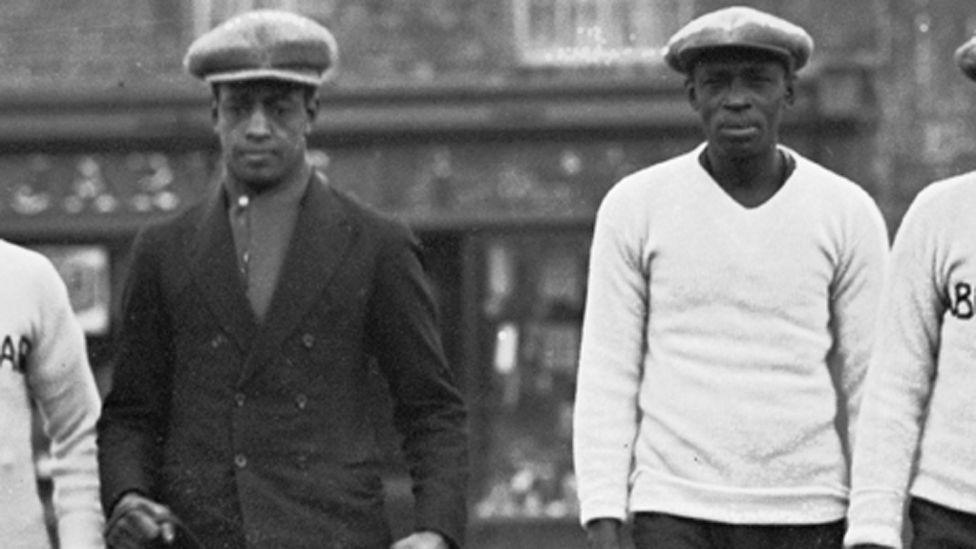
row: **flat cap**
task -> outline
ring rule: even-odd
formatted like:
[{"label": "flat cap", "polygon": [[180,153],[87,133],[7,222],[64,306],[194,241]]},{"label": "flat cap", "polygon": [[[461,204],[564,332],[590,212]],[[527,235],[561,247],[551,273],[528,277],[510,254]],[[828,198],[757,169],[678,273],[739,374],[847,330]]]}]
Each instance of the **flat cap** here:
[{"label": "flat cap", "polygon": [[976,34],[957,49],[954,56],[957,65],[966,77],[972,80],[976,80]]},{"label": "flat cap", "polygon": [[196,39],[190,46],[183,61],[184,66],[189,73],[211,84],[260,79],[272,79],[314,86],[318,86],[326,80],[337,61],[337,44],[330,31],[312,19],[291,12],[265,9],[247,12],[229,19]]},{"label": "flat cap", "polygon": [[798,70],[806,64],[813,52],[813,40],[804,29],[776,16],[748,7],[734,6],[707,13],[691,21],[672,36],[666,45],[664,57],[669,66],[678,72],[689,73],[696,57],[704,51],[722,48],[754,49],[772,53],[783,58],[792,70]]}]

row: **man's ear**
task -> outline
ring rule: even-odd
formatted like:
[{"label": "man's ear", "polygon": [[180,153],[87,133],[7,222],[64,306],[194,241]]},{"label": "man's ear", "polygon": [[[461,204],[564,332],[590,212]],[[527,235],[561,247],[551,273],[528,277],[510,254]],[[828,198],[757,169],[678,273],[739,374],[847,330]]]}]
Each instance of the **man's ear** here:
[{"label": "man's ear", "polygon": [[784,98],[786,106],[792,106],[795,101],[795,78],[791,78],[786,79],[785,88]]},{"label": "man's ear", "polygon": [[308,121],[306,129],[306,134],[311,133],[320,107],[320,99],[317,92],[306,101],[306,109],[308,116]]},{"label": "man's ear", "polygon": [[691,76],[690,76],[684,80],[684,87],[686,94],[688,100],[693,109],[698,110],[698,97],[697,90],[695,86],[694,82]]},{"label": "man's ear", "polygon": [[215,129],[219,119],[219,110],[220,92],[219,85],[215,84],[211,86],[211,98],[210,105],[212,123]]}]

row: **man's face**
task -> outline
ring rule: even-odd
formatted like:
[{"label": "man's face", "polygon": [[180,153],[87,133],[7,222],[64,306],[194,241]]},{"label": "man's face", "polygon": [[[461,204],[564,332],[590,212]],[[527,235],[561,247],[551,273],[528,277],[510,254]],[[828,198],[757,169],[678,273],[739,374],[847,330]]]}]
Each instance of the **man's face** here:
[{"label": "man's face", "polygon": [[724,52],[713,52],[697,61],[686,83],[686,90],[692,107],[698,112],[710,147],[731,158],[744,158],[760,154],[776,146],[783,109],[793,101],[793,79],[782,62],[771,57],[732,50]]},{"label": "man's face", "polygon": [[312,128],[317,107],[317,99],[311,96],[303,87],[280,82],[259,80],[218,85],[213,106],[214,129],[220,140],[224,164],[230,176],[241,183],[256,191],[268,189],[277,185],[301,168],[305,162],[306,138]]}]

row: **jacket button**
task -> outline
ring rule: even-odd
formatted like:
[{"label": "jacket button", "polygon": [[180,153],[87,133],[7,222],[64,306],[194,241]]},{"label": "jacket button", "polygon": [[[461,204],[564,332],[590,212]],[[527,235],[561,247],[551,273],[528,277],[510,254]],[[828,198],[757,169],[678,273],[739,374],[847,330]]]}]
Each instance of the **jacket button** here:
[{"label": "jacket button", "polygon": [[218,334],[212,338],[210,342],[210,346],[215,349],[223,345],[227,341],[223,334]]},{"label": "jacket button", "polygon": [[302,336],[302,343],[305,348],[310,349],[314,346],[315,338],[313,334],[307,333]]},{"label": "jacket button", "polygon": [[295,402],[298,408],[302,410],[306,408],[308,400],[307,396],[303,394],[298,394],[295,398]]},{"label": "jacket button", "polygon": [[234,397],[235,402],[238,407],[243,407],[244,404],[246,399],[244,394],[242,393],[236,393]]},{"label": "jacket button", "polygon": [[241,469],[245,468],[247,465],[247,459],[245,455],[241,454],[237,454],[234,458],[234,462],[237,467]]}]

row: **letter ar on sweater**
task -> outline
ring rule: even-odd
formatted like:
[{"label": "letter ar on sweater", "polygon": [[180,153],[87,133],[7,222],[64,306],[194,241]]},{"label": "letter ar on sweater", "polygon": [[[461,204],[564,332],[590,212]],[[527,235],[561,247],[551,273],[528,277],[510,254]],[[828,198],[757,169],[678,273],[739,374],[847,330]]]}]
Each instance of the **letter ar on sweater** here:
[{"label": "letter ar on sweater", "polygon": [[28,357],[32,347],[30,340],[26,336],[21,336],[15,341],[14,337],[6,334],[0,347],[0,368],[9,367],[15,371],[21,373],[25,372]]}]

